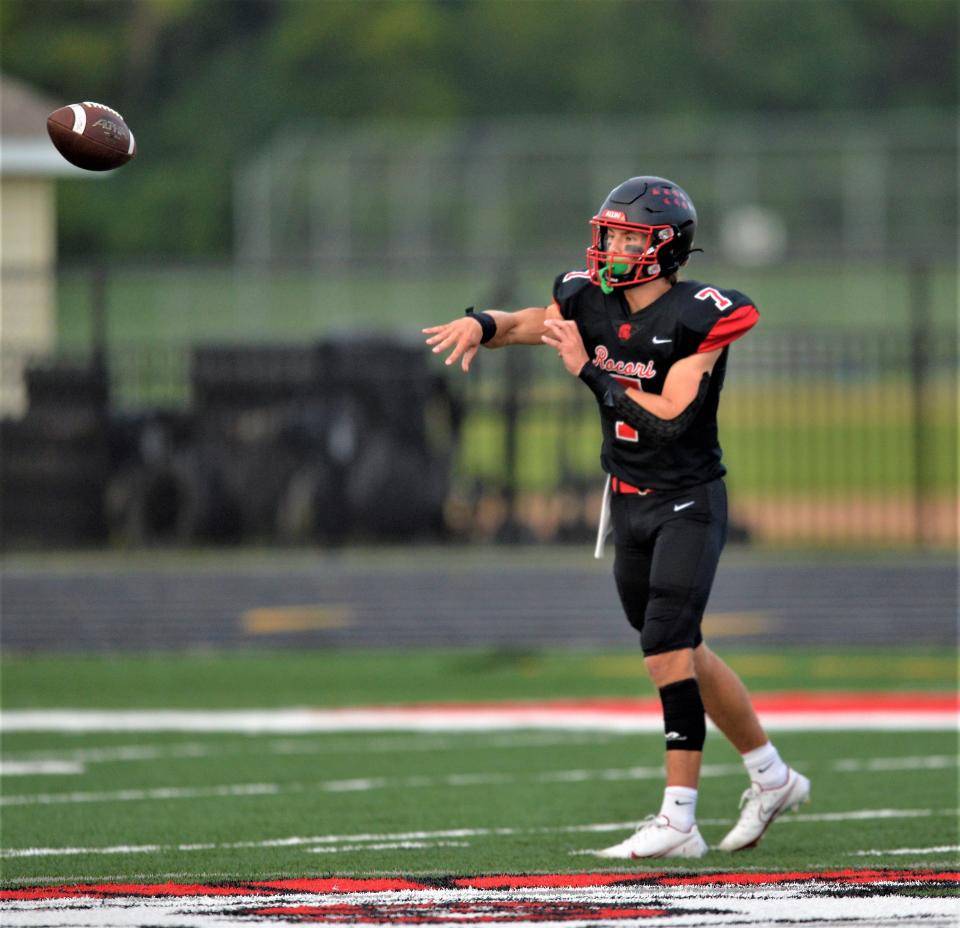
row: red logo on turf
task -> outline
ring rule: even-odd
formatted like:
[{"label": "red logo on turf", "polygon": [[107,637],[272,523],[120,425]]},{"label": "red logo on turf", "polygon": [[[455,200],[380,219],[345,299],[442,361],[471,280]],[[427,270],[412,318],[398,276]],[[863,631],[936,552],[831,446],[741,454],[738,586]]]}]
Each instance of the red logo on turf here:
[{"label": "red logo on turf", "polygon": [[[600,922],[614,920],[654,919],[673,914],[669,907],[662,905],[655,906],[567,901],[503,900],[385,903],[272,906],[224,913],[269,920],[277,917],[285,923],[341,924],[362,922],[368,924],[428,925],[465,923],[469,925],[517,922]],[[681,914],[689,914],[697,910],[686,909]]]}]

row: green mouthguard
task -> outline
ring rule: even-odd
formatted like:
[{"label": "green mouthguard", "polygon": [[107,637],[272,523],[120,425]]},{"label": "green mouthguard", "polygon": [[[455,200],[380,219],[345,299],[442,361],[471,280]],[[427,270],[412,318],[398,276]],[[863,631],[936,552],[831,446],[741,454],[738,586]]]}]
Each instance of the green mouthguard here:
[{"label": "green mouthguard", "polygon": [[613,263],[609,262],[600,269],[598,276],[601,289],[605,294],[613,293],[614,287],[607,282],[608,276],[618,276],[627,272],[630,265],[626,263]]}]

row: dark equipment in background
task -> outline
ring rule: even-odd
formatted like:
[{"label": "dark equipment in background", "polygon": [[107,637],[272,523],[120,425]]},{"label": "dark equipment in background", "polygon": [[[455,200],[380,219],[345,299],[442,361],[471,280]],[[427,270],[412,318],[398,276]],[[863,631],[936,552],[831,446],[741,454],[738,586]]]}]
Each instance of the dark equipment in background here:
[{"label": "dark equipment in background", "polygon": [[[220,507],[220,517],[233,512],[243,538],[272,538],[291,543],[314,541],[330,543],[440,537],[460,414],[443,378],[429,371],[427,360],[418,344],[405,345],[380,336],[344,335],[307,348],[260,346],[198,349],[193,355],[192,378],[198,467],[209,483],[209,502]],[[206,530],[214,528],[217,520],[206,513]]]},{"label": "dark equipment in background", "polygon": [[108,405],[108,380],[105,366],[97,355],[89,364],[64,361],[37,363],[27,368],[24,375],[28,408],[22,419],[0,419],[0,538],[4,544],[65,545],[102,542],[108,537],[103,502],[110,471],[110,429]]},{"label": "dark equipment in background", "polygon": [[158,543],[248,542],[341,544],[348,542],[440,539],[444,533],[444,508],[461,419],[460,408],[441,375],[431,372],[419,344],[404,344],[387,337],[349,334],[307,346],[203,346],[193,350],[191,368],[192,405],[185,411],[153,410],[137,414],[109,415],[105,372],[95,364],[87,370],[61,364],[28,370],[29,408],[23,419],[2,422],[0,510],[4,545],[94,544],[107,540],[130,546]]}]

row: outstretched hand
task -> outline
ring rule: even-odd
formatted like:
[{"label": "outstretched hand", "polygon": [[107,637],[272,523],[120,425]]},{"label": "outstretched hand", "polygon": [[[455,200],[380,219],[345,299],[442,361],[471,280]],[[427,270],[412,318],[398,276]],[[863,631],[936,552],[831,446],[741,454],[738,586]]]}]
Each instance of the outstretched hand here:
[{"label": "outstretched hand", "polygon": [[461,360],[461,369],[468,373],[470,365],[480,346],[483,331],[479,323],[468,316],[464,316],[444,324],[425,328],[421,331],[429,336],[425,342],[431,346],[434,354],[453,348],[445,361],[446,366],[453,364],[457,359]]},{"label": "outstretched hand", "polygon": [[546,330],[541,338],[542,342],[557,351],[567,371],[574,376],[578,376],[584,365],[589,359],[576,323],[570,320],[545,319],[544,324]]}]

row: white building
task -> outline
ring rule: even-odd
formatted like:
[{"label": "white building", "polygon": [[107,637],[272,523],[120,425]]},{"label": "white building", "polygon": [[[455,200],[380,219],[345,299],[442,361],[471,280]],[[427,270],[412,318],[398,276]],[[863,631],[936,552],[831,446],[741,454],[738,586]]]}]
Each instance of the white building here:
[{"label": "white building", "polygon": [[56,178],[67,176],[91,176],[66,162],[51,144],[46,128],[46,117],[62,104],[48,99],[25,83],[8,75],[0,75],[0,274],[0,415],[21,413],[25,400],[21,376],[24,358],[29,353],[45,353],[56,346]]}]

